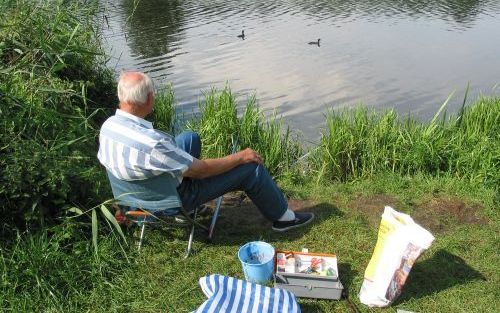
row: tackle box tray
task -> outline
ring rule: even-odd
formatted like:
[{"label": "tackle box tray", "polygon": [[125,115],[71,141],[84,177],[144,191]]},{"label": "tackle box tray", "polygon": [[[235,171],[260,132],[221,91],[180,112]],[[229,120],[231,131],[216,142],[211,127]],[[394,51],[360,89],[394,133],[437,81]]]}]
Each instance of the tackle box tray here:
[{"label": "tackle box tray", "polygon": [[341,298],[343,289],[343,286],[337,277],[332,277],[295,273],[287,273],[281,272],[274,274],[274,287],[287,290],[291,292],[298,297],[312,298],[331,299],[337,300]]}]

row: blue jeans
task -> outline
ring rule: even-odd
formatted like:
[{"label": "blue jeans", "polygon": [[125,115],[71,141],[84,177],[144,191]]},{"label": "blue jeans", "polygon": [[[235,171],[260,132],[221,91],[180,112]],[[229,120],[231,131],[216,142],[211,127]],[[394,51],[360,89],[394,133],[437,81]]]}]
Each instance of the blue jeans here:
[{"label": "blue jeans", "polygon": [[[265,218],[271,221],[276,221],[284,214],[288,207],[288,204],[283,194],[271,177],[265,167],[256,163],[250,163],[238,166],[227,172],[219,175],[202,179],[196,179],[184,177],[182,182],[177,189],[184,208],[191,210],[196,207],[227,193],[233,191],[244,191],[261,212]],[[199,135],[193,132],[183,132],[175,138],[177,146],[190,154],[195,158],[199,158],[201,153],[201,141]]]}]

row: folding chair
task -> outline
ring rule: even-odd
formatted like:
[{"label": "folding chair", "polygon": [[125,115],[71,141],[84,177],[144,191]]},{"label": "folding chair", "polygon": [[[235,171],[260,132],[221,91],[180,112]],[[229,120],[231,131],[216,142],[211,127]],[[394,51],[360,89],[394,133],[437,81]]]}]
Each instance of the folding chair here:
[{"label": "folding chair", "polygon": [[143,180],[131,181],[120,180],[114,176],[111,172],[107,171],[108,178],[111,186],[114,197],[118,205],[125,208],[125,217],[140,227],[140,236],[138,246],[139,252],[142,246],[146,225],[152,225],[153,226],[162,223],[166,223],[161,218],[166,216],[173,217],[181,213],[187,222],[186,225],[191,227],[185,258],[191,253],[195,227],[196,226],[208,231],[207,227],[197,222],[196,219],[198,212],[198,208],[195,208],[192,219],[183,208],[176,189],[177,183],[176,178],[168,174],[164,174]]},{"label": "folding chair", "polygon": [[[183,216],[191,225],[191,229],[185,258],[188,257],[192,249],[192,243],[194,235],[195,226],[198,226],[208,232],[207,239],[209,242],[213,239],[216,223],[220,212],[223,196],[220,196],[216,201],[216,205],[209,228],[197,222],[196,219],[198,212],[198,208],[195,208],[193,218],[190,218],[186,211],[182,208],[182,204],[176,189],[178,184],[177,179],[167,173],[143,180],[129,181],[117,179],[110,171],[106,171],[110,182],[113,194],[117,204],[131,209],[126,211],[125,216],[130,219],[141,228],[140,238],[138,248],[140,251],[144,237],[145,228],[147,224],[152,224],[156,221],[161,221],[158,215],[167,216],[174,216],[182,212]],[[232,153],[235,153],[238,143],[238,139],[232,138]]]}]

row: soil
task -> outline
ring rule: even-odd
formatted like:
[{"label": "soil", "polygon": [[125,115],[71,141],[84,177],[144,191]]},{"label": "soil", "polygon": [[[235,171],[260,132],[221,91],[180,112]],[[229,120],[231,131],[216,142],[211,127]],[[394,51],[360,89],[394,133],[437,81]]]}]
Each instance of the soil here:
[{"label": "soil", "polygon": [[[271,229],[271,222],[265,219],[248,197],[242,197],[243,193],[233,192],[225,195],[223,199],[221,215],[219,216],[220,228],[226,229],[232,233],[243,233],[246,231],[258,232],[260,230],[265,231]],[[295,200],[293,199],[288,201],[289,208],[295,211],[303,211],[312,212],[319,217],[338,213],[333,206],[325,204],[320,204],[314,201],[308,200]],[[216,202],[212,201],[208,203],[208,207],[215,208]]]},{"label": "soil", "polygon": [[[478,204],[470,204],[466,203],[460,199],[452,197],[437,196],[412,204],[412,213],[410,214],[416,222],[433,233],[443,233],[449,230],[456,225],[471,224],[487,224],[488,220],[480,214],[482,207]],[[360,196],[348,203],[348,207],[362,214],[367,219],[369,226],[378,228],[385,204],[391,206],[397,210],[401,207],[400,202],[394,197],[384,194],[378,194],[367,196]]]},{"label": "soil", "polygon": [[[221,207],[222,208],[217,223],[217,232],[227,232],[227,234],[243,234],[253,228],[256,233],[259,233],[271,227],[271,223],[266,220],[260,213],[259,211],[247,197],[243,197],[244,193],[235,192],[224,195],[223,201]],[[215,208],[216,204],[215,200],[208,203],[211,208]],[[209,213],[210,217],[213,215]]]},{"label": "soil", "polygon": [[484,225],[488,223],[488,220],[480,214],[482,207],[478,204],[468,204],[460,199],[452,197],[433,197],[415,205],[413,217],[417,223],[435,233],[442,233],[447,231],[456,224],[477,224]]},{"label": "soil", "polygon": [[349,202],[348,207],[355,210],[365,216],[368,222],[371,227],[378,228],[384,208],[387,205],[397,209],[399,206],[399,201],[395,198],[391,196],[384,194],[374,194],[376,195],[364,196],[360,196],[353,200]]}]

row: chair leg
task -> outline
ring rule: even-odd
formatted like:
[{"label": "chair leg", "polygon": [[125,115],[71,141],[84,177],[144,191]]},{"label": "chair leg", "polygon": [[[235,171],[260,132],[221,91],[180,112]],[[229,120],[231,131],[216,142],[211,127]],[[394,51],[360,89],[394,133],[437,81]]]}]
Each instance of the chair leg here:
[{"label": "chair leg", "polygon": [[[187,250],[185,255],[184,258],[184,259],[188,258],[190,254],[192,249],[192,245],[194,236],[194,232],[196,224],[197,223],[192,223],[191,229],[189,237]],[[197,215],[198,211],[198,207],[197,206],[194,210],[193,221],[196,220]]]},{"label": "chair leg", "polygon": [[223,198],[223,196],[220,196],[217,200],[216,205],[213,216],[212,217],[211,223],[208,230],[208,235],[207,239],[209,242],[212,241],[214,235],[216,223],[219,215],[220,214],[220,210]]},{"label": "chair leg", "polygon": [[140,251],[144,237],[144,235],[146,223],[143,222],[141,227],[140,240],[139,238],[138,250],[140,253]]}]

